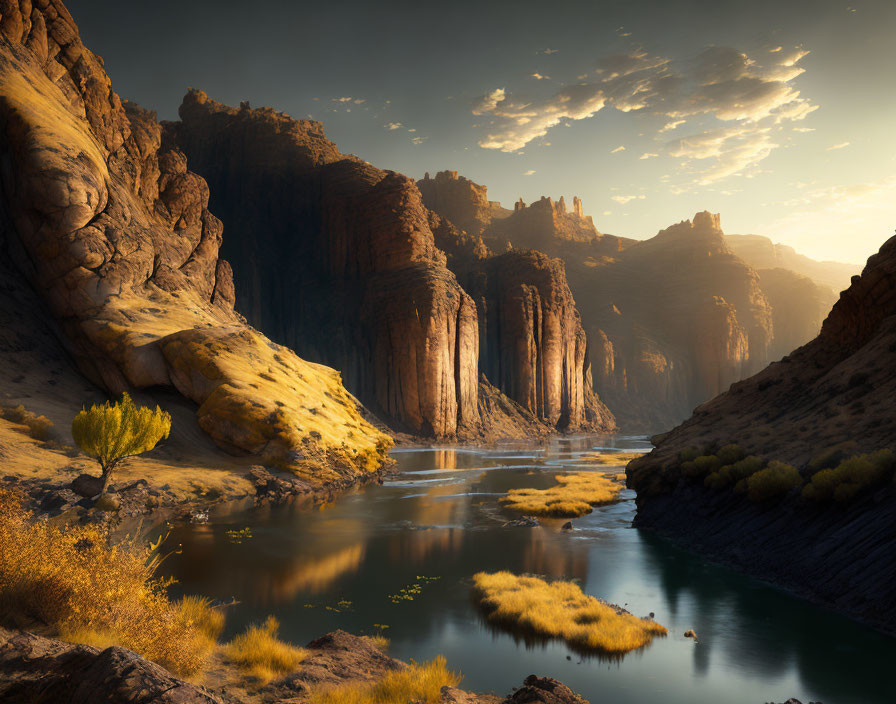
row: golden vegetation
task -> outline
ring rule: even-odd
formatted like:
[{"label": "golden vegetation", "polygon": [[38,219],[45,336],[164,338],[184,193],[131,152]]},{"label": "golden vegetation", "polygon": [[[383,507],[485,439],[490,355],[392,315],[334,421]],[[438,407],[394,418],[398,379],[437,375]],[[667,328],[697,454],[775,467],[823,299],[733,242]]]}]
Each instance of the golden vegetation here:
[{"label": "golden vegetation", "polygon": [[593,464],[615,466],[623,466],[633,459],[644,456],[644,452],[632,452],[614,451],[612,452],[599,452],[582,456],[581,459]]},{"label": "golden vegetation", "polygon": [[610,654],[621,654],[647,645],[653,637],[666,635],[668,629],[652,620],[639,618],[618,607],[603,602],[582,592],[577,584],[566,581],[549,582],[534,576],[516,576],[508,571],[493,573],[480,572],[474,576],[475,588],[480,597],[481,604],[489,613],[489,620],[541,636],[561,638],[573,647]]},{"label": "golden vegetation", "polygon": [[420,664],[412,663],[409,667],[388,672],[377,682],[352,682],[312,692],[307,704],[406,704],[411,701],[421,704],[437,704],[440,700],[441,687],[446,686],[457,686],[460,682],[463,676],[447,669],[445,658],[440,655],[430,662]]},{"label": "golden vegetation", "polygon": [[160,440],[168,437],[171,426],[171,415],[157,407],[153,409],[135,405],[129,394],[124,393],[120,402],[94,405],[88,410],[81,409],[72,422],[72,434],[76,443],[83,452],[97,461],[101,467],[103,483],[100,495],[105,494],[114,469],[126,458],[135,456],[152,449]]},{"label": "golden vegetation", "polygon": [[526,514],[554,517],[578,517],[590,513],[594,505],[615,501],[624,486],[614,477],[592,472],[556,476],[558,484],[547,489],[537,489],[527,488],[510,490],[507,495],[500,500],[510,508]]},{"label": "golden vegetation", "polygon": [[226,659],[264,684],[279,675],[284,675],[296,669],[297,665],[309,655],[308,651],[280,640],[277,636],[279,621],[270,615],[261,626],[251,626],[243,633],[237,636],[225,646],[224,652]]},{"label": "golden vegetation", "polygon": [[43,622],[65,639],[105,646],[116,644],[132,650],[184,677],[198,671],[212,650],[223,625],[223,616],[211,607],[208,601],[194,598],[171,602],[166,593],[167,583],[153,577],[159,559],[149,548],[130,543],[109,548],[106,536],[96,527],[83,526],[64,528],[44,522],[35,522],[12,493],[4,491],[0,493],[0,618],[7,620],[23,617]]},{"label": "golden vegetation", "polygon": [[809,500],[818,501],[828,501],[833,500],[840,503],[848,502],[864,489],[882,485],[892,478],[896,469],[896,456],[889,448],[872,453],[861,454],[842,460],[835,467],[822,469],[813,475],[810,481],[802,490],[802,495]]},{"label": "golden vegetation", "polygon": [[52,429],[54,424],[45,416],[36,414],[25,409],[22,404],[12,408],[5,408],[0,409],[0,417],[13,423],[27,427],[29,435],[33,438],[40,441],[46,441],[52,439]]},{"label": "golden vegetation", "polygon": [[767,501],[781,497],[802,484],[802,478],[798,470],[791,465],[772,460],[766,468],[758,471],[741,481],[745,482],[745,487],[741,487],[741,491],[745,490],[749,499],[753,501]]}]

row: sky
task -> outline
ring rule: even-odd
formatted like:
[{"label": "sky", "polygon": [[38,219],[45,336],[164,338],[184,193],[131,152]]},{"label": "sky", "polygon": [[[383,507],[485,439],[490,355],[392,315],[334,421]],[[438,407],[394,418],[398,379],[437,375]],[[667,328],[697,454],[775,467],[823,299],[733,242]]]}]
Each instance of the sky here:
[{"label": "sky", "polygon": [[813,257],[861,263],[896,229],[896,0],[713,0],[661,0],[517,2],[407,2],[168,0],[67,0],[86,46],[103,57],[117,93],[174,120],[187,87],[200,88],[222,103],[274,107],[295,117],[318,119],[342,151],[416,178],[450,168],[488,187],[489,198],[510,207],[515,200],[579,195],[600,231],[642,239],[703,209],[720,213],[727,234],[763,234]]}]

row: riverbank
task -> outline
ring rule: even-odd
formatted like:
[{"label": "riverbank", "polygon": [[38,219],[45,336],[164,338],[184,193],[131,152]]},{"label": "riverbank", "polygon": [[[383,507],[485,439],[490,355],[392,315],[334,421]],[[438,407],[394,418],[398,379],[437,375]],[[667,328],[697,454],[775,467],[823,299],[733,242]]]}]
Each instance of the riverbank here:
[{"label": "riverbank", "polygon": [[[332,688],[354,686],[359,692],[380,682],[391,673],[408,670],[409,664],[390,657],[367,639],[337,630],[311,642],[306,647],[308,655],[296,671],[263,686],[254,686],[219,657],[215,666],[193,683],[177,678],[163,668],[123,648],[112,647],[101,650],[90,646],[70,644],[28,632],[0,628],[0,698],[9,703],[82,702],[113,701],[124,704],[263,704],[307,702]],[[585,700],[561,683],[550,678],[530,675],[520,687],[503,697],[469,692],[446,684],[428,704],[588,704]]]}]

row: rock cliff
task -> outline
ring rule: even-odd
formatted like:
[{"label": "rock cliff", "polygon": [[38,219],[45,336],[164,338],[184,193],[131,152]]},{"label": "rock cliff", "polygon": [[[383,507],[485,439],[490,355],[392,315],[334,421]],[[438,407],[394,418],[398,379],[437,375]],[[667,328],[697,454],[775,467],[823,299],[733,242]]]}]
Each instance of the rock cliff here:
[{"label": "rock cliff", "polygon": [[[342,155],[324,135],[320,123],[294,120],[272,109],[230,108],[211,100],[203,93],[191,90],[180,109],[181,122],[166,124],[166,134],[187,154],[191,164],[211,185],[211,207],[222,216],[229,232],[222,249],[235,269],[237,308],[257,327],[307,358],[331,365],[342,371],[348,388],[396,429],[424,436],[447,437],[476,434],[493,425],[479,399],[481,372],[540,422],[574,428],[582,413],[582,363],[575,369],[575,330],[569,326],[573,352],[513,358],[520,369],[494,380],[479,360],[482,341],[512,348],[541,344],[541,318],[493,338],[484,338],[475,302],[459,284],[433,232],[450,225],[442,219],[433,220],[415,183],[403,175],[378,169],[354,157]],[[484,189],[449,174],[438,175],[429,194],[448,186],[443,199],[446,208],[461,201],[470,206],[458,214],[474,233],[486,220],[491,208]],[[478,236],[453,229],[438,241],[451,249],[450,256],[479,247],[478,257],[490,254]],[[547,376],[528,387],[509,383],[531,372],[521,368],[529,364]],[[561,391],[559,379],[571,379]]]},{"label": "rock cliff", "polygon": [[[689,420],[657,439],[657,446],[651,454],[628,465],[628,484],[638,491],[637,525],[658,531],[685,545],[896,633],[896,584],[896,554],[891,537],[896,533],[896,490],[891,467],[875,471],[864,461],[839,468],[839,462],[856,454],[896,448],[896,417],[891,410],[896,386],[896,238],[889,239],[869,261],[862,274],[843,292],[814,340],[698,408]],[[732,443],[740,453],[795,466],[776,501],[752,501],[742,493],[720,490],[708,481],[696,481],[682,462],[688,453],[711,454]],[[818,491],[804,490],[823,470],[837,468],[823,478],[827,482],[851,484],[833,501],[820,501]]]},{"label": "rock cliff", "polygon": [[198,423],[221,446],[232,451],[255,453],[314,476],[365,473],[378,466],[390,441],[362,418],[357,402],[343,389],[338,372],[306,362],[252,329],[234,311],[234,286],[229,264],[218,256],[222,238],[222,223],[209,212],[207,182],[187,168],[186,156],[165,138],[154,114],[119,100],[101,61],[82,44],[74,21],[59,0],[3,4],[0,16],[0,127],[3,131],[0,212],[0,240],[7,255],[44,302],[78,368],[92,381],[112,394],[129,388],[172,387],[198,405]]}]

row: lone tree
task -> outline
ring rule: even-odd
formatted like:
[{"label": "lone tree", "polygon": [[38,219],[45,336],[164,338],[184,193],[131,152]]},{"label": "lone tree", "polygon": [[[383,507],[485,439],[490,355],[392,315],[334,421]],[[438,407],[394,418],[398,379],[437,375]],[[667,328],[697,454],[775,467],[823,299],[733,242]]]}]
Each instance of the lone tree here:
[{"label": "lone tree", "polygon": [[120,402],[94,405],[88,410],[82,409],[72,421],[72,432],[75,442],[85,454],[95,459],[101,467],[103,483],[99,496],[103,497],[107,491],[113,471],[125,459],[152,450],[160,440],[168,437],[171,425],[171,415],[158,407],[154,409],[136,406],[128,393],[124,393]]}]

